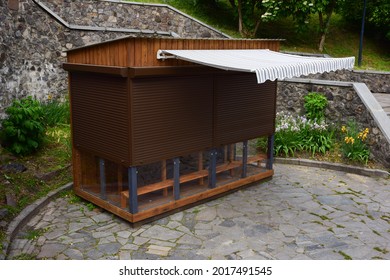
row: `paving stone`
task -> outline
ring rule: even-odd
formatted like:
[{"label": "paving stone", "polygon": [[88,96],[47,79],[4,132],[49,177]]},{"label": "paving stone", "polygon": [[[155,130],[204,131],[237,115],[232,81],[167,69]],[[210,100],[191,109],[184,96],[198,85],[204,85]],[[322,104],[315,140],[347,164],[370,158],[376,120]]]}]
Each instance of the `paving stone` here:
[{"label": "paving stone", "polygon": [[166,228],[159,225],[155,225],[145,231],[141,234],[142,237],[151,238],[162,240],[173,240],[178,238],[182,236],[184,233]]},{"label": "paving stone", "polygon": [[158,240],[152,239],[148,242],[151,244],[162,246],[169,247],[175,247],[176,245],[176,243],[165,241]]},{"label": "paving stone", "polygon": [[69,226],[69,232],[74,232],[78,231],[86,226],[82,223],[70,223]]},{"label": "paving stone", "polygon": [[55,243],[49,244],[51,243],[43,245],[37,257],[38,259],[45,258],[53,258],[61,253],[66,249],[66,245],[62,244]]},{"label": "paving stone", "polygon": [[111,214],[103,213],[95,216],[90,217],[97,223],[101,223],[111,221],[112,217],[112,215]]},{"label": "paving stone", "polygon": [[93,260],[97,260],[102,258],[104,254],[103,253],[103,252],[97,250],[97,249],[94,249],[87,251],[86,256],[87,259]]},{"label": "paving stone", "polygon": [[134,244],[138,245],[142,245],[148,242],[149,240],[150,242],[150,238],[147,238],[136,236],[133,241]]},{"label": "paving stone", "polygon": [[292,225],[288,224],[281,224],[279,227],[279,228],[283,233],[286,237],[292,237],[296,236],[299,232],[300,230],[296,227]]},{"label": "paving stone", "polygon": [[183,225],[177,221],[170,221],[167,225],[168,228],[175,229],[180,226]]},{"label": "paving stone", "polygon": [[108,244],[103,244],[97,245],[97,250],[101,252],[105,255],[111,255],[116,254],[118,253],[121,246],[119,243],[106,243]]},{"label": "paving stone", "polygon": [[167,256],[172,248],[171,247],[167,247],[155,245],[151,245],[147,248],[149,249],[145,252],[148,254],[152,254],[162,256]]},{"label": "paving stone", "polygon": [[139,248],[139,246],[132,244],[125,244],[125,245],[121,247],[121,251],[122,250],[137,251]]},{"label": "paving stone", "polygon": [[173,221],[181,221],[183,218],[184,214],[183,212],[179,212],[177,213],[176,213],[170,216],[170,219]]},{"label": "paving stone", "polygon": [[80,260],[84,259],[83,255],[79,250],[75,249],[68,249],[66,250],[62,253],[70,259],[75,260]]},{"label": "paving stone", "polygon": [[65,235],[65,231],[60,229],[55,229],[55,230],[48,232],[43,235],[46,239],[50,240],[54,240],[64,235]]},{"label": "paving stone", "polygon": [[115,237],[113,236],[106,236],[108,237],[104,237],[100,239],[98,243],[99,245],[102,244],[107,244],[112,243],[117,241]]},{"label": "paving stone", "polygon": [[195,219],[198,221],[211,221],[215,219],[217,214],[217,213],[216,209],[212,207],[209,207],[202,210],[197,214]]},{"label": "paving stone", "polygon": [[121,250],[119,253],[119,259],[122,260],[131,260],[131,251],[125,250]]},{"label": "paving stone", "polygon": [[179,244],[186,244],[197,245],[201,245],[202,243],[203,242],[199,239],[191,235],[186,234],[180,238],[177,242]]},{"label": "paving stone", "polygon": [[117,236],[125,239],[129,238],[131,234],[131,232],[127,231],[119,231],[121,232],[117,232]]}]

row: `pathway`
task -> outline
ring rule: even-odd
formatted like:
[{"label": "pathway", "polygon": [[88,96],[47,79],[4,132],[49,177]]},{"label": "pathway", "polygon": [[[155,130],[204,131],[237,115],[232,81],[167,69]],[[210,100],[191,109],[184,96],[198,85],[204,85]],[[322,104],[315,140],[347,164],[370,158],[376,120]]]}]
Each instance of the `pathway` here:
[{"label": "pathway", "polygon": [[131,228],[127,222],[103,210],[90,209],[86,203],[72,201],[69,197],[61,197],[51,202],[22,229],[11,245],[9,258],[48,259],[276,259],[390,259],[390,181],[329,170],[299,166],[276,164],[274,177],[270,181],[255,185],[215,200],[169,216],[137,228]]}]

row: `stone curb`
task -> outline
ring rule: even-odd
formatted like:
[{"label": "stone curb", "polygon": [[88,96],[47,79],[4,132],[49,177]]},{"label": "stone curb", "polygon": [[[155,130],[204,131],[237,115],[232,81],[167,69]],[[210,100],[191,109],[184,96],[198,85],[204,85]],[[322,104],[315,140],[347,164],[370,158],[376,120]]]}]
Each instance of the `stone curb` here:
[{"label": "stone curb", "polygon": [[371,169],[354,166],[337,163],[325,162],[305,159],[283,158],[276,157],[274,160],[275,163],[285,164],[298,165],[310,167],[314,167],[321,168],[350,173],[371,177],[390,178],[390,173],[384,170],[376,169]]},{"label": "stone curb", "polygon": [[0,260],[4,260],[8,254],[9,245],[21,227],[25,225],[32,217],[38,213],[38,211],[48,204],[52,198],[56,197],[60,192],[71,189],[73,185],[73,181],[57,189],[50,192],[44,197],[36,201],[22,210],[20,214],[15,218],[12,221],[9,225],[6,233],[6,237],[3,243],[3,251],[0,255]]}]

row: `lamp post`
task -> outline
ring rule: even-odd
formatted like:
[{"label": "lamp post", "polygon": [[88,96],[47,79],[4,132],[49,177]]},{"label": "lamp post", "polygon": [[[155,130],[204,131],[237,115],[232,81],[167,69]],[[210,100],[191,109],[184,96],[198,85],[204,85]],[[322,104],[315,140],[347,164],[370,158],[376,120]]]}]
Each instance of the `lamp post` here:
[{"label": "lamp post", "polygon": [[365,24],[366,8],[366,0],[364,0],[363,12],[362,21],[360,37],[359,51],[358,60],[358,65],[360,68],[362,61],[362,56],[363,44],[364,28]]}]

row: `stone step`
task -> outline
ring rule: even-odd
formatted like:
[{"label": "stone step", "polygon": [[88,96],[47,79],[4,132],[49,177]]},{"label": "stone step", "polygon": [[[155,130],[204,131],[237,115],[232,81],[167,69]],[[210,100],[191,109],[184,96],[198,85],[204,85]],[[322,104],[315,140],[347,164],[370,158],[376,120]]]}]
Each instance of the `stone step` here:
[{"label": "stone step", "polygon": [[390,94],[377,93],[373,93],[374,96],[377,100],[387,115],[390,117]]}]

